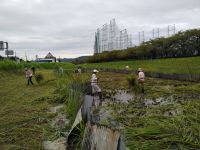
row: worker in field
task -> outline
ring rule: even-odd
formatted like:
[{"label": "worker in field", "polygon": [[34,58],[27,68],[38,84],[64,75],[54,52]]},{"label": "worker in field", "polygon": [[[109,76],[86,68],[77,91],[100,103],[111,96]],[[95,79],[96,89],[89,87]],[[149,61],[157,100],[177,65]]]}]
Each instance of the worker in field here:
[{"label": "worker in field", "polygon": [[129,66],[128,65],[124,68],[127,70],[129,70]]},{"label": "worker in field", "polygon": [[[101,106],[102,104],[102,95],[101,90],[97,84],[98,79],[97,76],[96,76],[99,71],[95,69],[94,69],[92,73],[91,81],[92,93],[93,97],[95,94],[98,94],[100,101],[99,105]],[[95,102],[94,103],[94,98],[93,101],[93,106]]]},{"label": "worker in field", "polygon": [[81,74],[82,72],[81,68],[78,68],[78,73]]},{"label": "worker in field", "polygon": [[145,75],[141,68],[138,68],[138,81],[141,87],[142,94],[143,92],[144,94],[144,85],[145,79]]},{"label": "worker in field", "polygon": [[33,86],[32,78],[33,74],[31,69],[25,68],[25,74],[27,81],[27,86],[29,86],[30,82]]},{"label": "worker in field", "polygon": [[64,69],[61,67],[59,67],[59,72],[62,76],[64,73]]}]

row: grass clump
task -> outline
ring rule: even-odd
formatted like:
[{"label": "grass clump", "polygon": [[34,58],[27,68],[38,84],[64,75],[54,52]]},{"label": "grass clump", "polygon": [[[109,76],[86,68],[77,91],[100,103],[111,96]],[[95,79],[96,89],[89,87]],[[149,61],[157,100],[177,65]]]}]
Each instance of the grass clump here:
[{"label": "grass clump", "polygon": [[140,86],[139,85],[137,76],[134,74],[132,74],[128,76],[127,75],[126,79],[128,83],[129,87],[130,88],[136,93],[138,93],[140,90]]},{"label": "grass clump", "polygon": [[82,146],[82,141],[84,137],[85,127],[86,127],[85,123],[81,122],[80,124],[76,126],[73,132],[74,133],[73,137],[74,136],[73,138],[69,139],[69,143],[67,144],[69,144],[67,148],[67,149],[80,150]]},{"label": "grass clump", "polygon": [[66,109],[67,113],[68,113],[70,120],[70,125],[72,125],[79,109],[80,109],[81,105],[83,101],[83,95],[87,88],[88,77],[87,76],[73,75],[70,80],[70,82],[67,87],[69,90],[67,92]]}]

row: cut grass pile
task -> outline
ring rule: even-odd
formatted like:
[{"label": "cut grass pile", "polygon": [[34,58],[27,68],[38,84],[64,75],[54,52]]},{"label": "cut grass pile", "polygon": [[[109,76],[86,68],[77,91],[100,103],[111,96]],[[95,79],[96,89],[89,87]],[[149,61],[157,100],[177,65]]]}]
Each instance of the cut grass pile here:
[{"label": "cut grass pile", "polygon": [[166,73],[170,73],[189,74],[200,74],[200,57],[189,57],[185,58],[169,58],[163,59],[145,60],[137,60],[119,61],[108,62],[98,63],[92,63],[82,64],[81,66],[85,68],[104,68],[121,69],[125,69],[126,66],[129,66],[131,70],[138,70],[136,69],[141,68],[145,71],[155,72]]}]

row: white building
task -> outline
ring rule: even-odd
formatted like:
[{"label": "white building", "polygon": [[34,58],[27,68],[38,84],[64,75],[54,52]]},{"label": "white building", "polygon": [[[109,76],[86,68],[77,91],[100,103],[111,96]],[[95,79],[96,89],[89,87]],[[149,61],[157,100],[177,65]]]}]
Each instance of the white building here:
[{"label": "white building", "polygon": [[132,42],[131,35],[128,35],[127,31],[126,29],[122,30],[120,30],[116,24],[115,19],[113,19],[112,21],[111,19],[109,26],[108,24],[102,25],[104,26],[100,29],[97,29],[97,31],[95,34],[95,40],[94,49],[94,53],[100,53],[104,51],[120,50],[124,50],[132,46]]},{"label": "white building", "polygon": [[56,62],[56,57],[54,57],[50,52],[43,58],[38,58],[38,55],[36,55],[36,60],[34,61],[39,62]]}]

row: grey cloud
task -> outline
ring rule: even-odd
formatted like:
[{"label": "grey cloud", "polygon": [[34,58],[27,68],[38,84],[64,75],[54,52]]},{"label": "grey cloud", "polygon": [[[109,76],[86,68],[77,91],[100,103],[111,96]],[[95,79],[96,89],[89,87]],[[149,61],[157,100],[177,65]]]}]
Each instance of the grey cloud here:
[{"label": "grey cloud", "polygon": [[200,0],[139,0],[141,1],[132,0],[65,0],[1,0],[0,7],[0,40],[9,41],[11,49],[15,49],[20,56],[23,57],[25,52],[33,59],[36,54],[46,55],[44,54],[51,50],[56,55],[63,57],[72,57],[89,54],[93,53],[94,34],[97,28],[101,27],[105,23],[109,22],[110,19],[115,18],[118,24],[121,29],[125,28],[137,38],[138,31],[147,31],[150,33],[152,29],[157,27],[164,28],[169,24],[176,24],[178,29],[183,29],[199,27],[200,23],[198,16],[200,16]]}]

